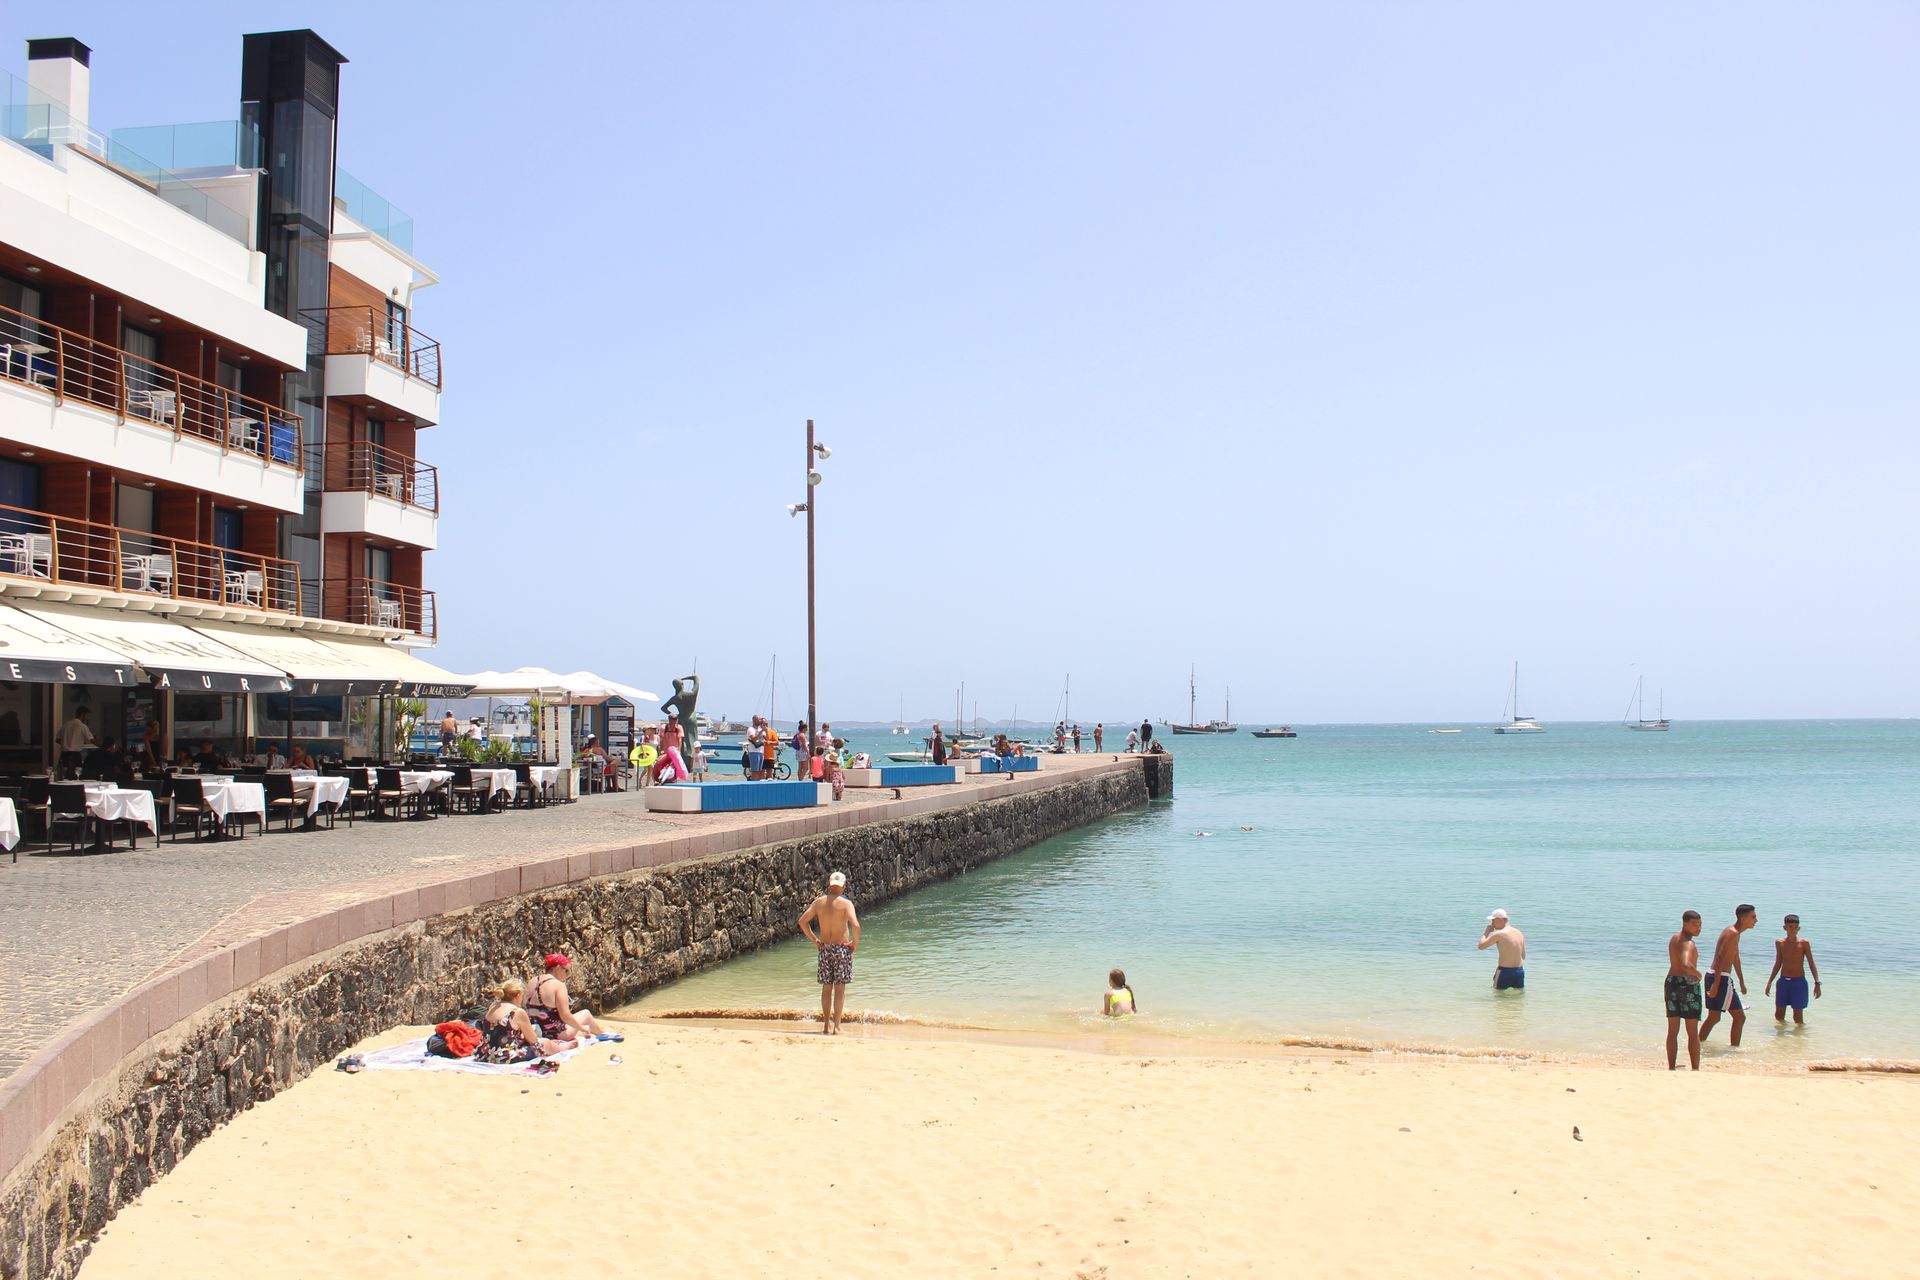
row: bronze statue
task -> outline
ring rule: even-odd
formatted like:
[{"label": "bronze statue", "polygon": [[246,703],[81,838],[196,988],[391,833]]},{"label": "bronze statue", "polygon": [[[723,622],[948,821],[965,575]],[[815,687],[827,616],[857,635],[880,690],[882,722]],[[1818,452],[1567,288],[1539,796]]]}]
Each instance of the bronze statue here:
[{"label": "bronze statue", "polygon": [[695,711],[699,688],[698,675],[690,675],[673,680],[673,696],[661,704],[664,716],[678,721],[683,731],[683,746],[689,758],[698,739],[698,733]]}]

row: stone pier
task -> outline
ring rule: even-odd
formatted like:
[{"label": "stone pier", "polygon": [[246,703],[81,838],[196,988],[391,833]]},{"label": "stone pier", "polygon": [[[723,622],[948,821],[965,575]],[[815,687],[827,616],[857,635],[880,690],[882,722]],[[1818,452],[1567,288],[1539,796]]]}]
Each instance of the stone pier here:
[{"label": "stone pier", "polygon": [[[508,865],[421,872],[329,887],[323,894],[257,897],[176,956],[158,976],[97,1007],[0,1084],[0,1280],[64,1280],[74,1274],[107,1221],[218,1126],[293,1084],[352,1044],[395,1025],[436,1022],[475,1002],[502,973],[532,973],[542,952],[563,949],[580,962],[575,989],[594,1008],[612,1008],[659,984],[783,938],[831,869],[845,870],[862,904],[884,901],[1171,792],[1172,757],[1104,756],[1049,758],[1045,771],[791,815],[747,814],[641,843],[525,857]],[[477,817],[432,825],[480,829]]]}]

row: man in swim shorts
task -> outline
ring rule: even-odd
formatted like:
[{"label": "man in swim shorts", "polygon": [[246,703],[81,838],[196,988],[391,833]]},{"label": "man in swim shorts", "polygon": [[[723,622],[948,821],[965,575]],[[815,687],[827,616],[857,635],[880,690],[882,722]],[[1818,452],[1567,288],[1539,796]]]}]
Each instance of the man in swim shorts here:
[{"label": "man in swim shorts", "polygon": [[1679,1031],[1682,1023],[1686,1026],[1691,1070],[1700,1069],[1700,1040],[1699,1023],[1703,1005],[1696,939],[1701,930],[1702,918],[1696,910],[1684,911],[1681,930],[1669,939],[1669,964],[1664,987],[1667,1028],[1666,1046],[1669,1069],[1676,1070]]},{"label": "man in swim shorts", "polygon": [[1495,990],[1523,990],[1525,985],[1525,935],[1510,923],[1506,909],[1496,909],[1488,918],[1483,934],[1477,945],[1477,949],[1483,950],[1491,946],[1498,947],[1498,960],[1493,985]]},{"label": "man in swim shorts", "polygon": [[838,1034],[843,1011],[845,987],[853,977],[853,957],[860,937],[860,925],[854,905],[845,895],[845,872],[835,871],[830,875],[826,894],[816,898],[799,920],[799,928],[815,945],[818,953],[816,977],[821,989],[823,1034]]},{"label": "man in swim shorts", "polygon": [[[1736,921],[1723,930],[1716,944],[1713,964],[1707,976],[1704,998],[1707,1012],[1699,1031],[1703,1042],[1723,1013],[1729,1017],[1729,1043],[1736,1048],[1740,1045],[1746,1015],[1740,997],[1746,991],[1739,949],[1739,935],[1757,925],[1757,911],[1751,904],[1740,904],[1736,909]],[[1737,979],[1738,993],[1733,989]]]},{"label": "man in swim shorts", "polygon": [[1778,990],[1775,996],[1776,1022],[1784,1022],[1786,1010],[1792,1007],[1795,1026],[1804,1025],[1804,1012],[1808,1005],[1809,993],[1807,971],[1813,972],[1812,997],[1818,999],[1821,993],[1821,986],[1809,943],[1800,936],[1800,921],[1797,914],[1788,914],[1784,920],[1785,937],[1776,940],[1776,958],[1765,989],[1773,994],[1777,974]]}]

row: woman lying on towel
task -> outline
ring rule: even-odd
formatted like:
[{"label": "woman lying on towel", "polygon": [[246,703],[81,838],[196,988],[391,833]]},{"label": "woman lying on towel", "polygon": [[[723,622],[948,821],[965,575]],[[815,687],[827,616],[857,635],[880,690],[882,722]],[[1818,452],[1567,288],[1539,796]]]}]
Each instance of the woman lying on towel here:
[{"label": "woman lying on towel", "polygon": [[496,989],[497,999],[483,1018],[484,1042],[474,1056],[475,1060],[493,1064],[512,1064],[550,1055],[574,1047],[571,1043],[543,1038],[533,1024],[524,1006],[525,985],[517,978],[507,978]]},{"label": "woman lying on towel", "polygon": [[585,1009],[574,1010],[570,1005],[567,983],[571,962],[564,954],[555,953],[544,956],[545,973],[536,979],[526,1008],[542,1035],[571,1045],[596,1040],[620,1041],[625,1038],[617,1033],[610,1033]]}]

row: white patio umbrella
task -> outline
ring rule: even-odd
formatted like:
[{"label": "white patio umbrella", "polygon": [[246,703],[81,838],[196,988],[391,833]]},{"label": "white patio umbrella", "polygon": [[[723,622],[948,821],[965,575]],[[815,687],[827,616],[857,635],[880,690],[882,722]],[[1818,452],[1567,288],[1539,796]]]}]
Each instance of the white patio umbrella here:
[{"label": "white patio umbrella", "polygon": [[[599,701],[608,696],[619,696],[636,705],[659,702],[658,695],[648,691],[584,671],[577,671],[561,677],[578,698],[591,697]],[[590,689],[594,691],[591,695],[585,691]]]}]

